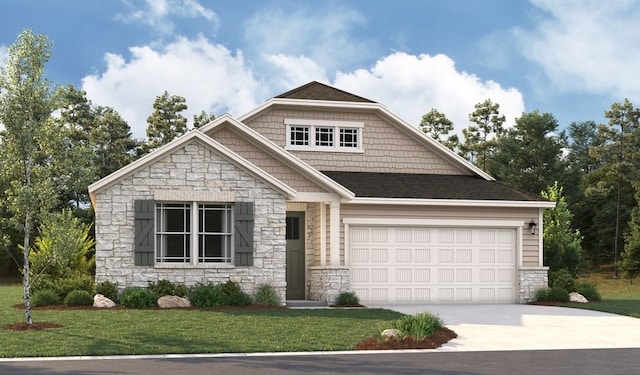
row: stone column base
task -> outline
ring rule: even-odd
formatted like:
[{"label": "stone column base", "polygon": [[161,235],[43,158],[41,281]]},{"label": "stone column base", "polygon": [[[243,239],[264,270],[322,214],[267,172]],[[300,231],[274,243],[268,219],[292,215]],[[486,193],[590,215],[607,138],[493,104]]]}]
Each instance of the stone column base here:
[{"label": "stone column base", "polygon": [[345,292],[349,290],[349,269],[345,267],[311,267],[308,274],[309,290],[308,299],[316,301],[325,301],[330,304],[332,304],[340,293]]},{"label": "stone column base", "polygon": [[536,299],[536,294],[537,290],[549,287],[548,286],[548,267],[524,267],[519,269],[519,282],[518,303],[523,304],[535,301]]}]

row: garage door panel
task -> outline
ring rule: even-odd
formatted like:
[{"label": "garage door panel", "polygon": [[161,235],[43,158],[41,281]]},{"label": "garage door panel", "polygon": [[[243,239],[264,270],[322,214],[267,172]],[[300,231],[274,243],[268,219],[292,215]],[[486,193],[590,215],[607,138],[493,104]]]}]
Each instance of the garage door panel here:
[{"label": "garage door panel", "polygon": [[352,289],[358,294],[362,303],[490,303],[514,303],[516,297],[515,230],[452,228],[394,228],[356,227],[350,230],[350,261]]}]

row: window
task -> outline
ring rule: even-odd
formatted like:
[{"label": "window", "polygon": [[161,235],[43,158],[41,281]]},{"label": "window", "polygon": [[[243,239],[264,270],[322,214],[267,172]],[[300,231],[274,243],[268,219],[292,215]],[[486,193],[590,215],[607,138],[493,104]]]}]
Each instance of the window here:
[{"label": "window", "polygon": [[333,136],[334,128],[322,127],[315,127],[315,145],[321,147],[333,147]]},{"label": "window", "polygon": [[231,263],[233,259],[232,252],[232,206],[227,204],[200,204],[195,203],[157,203],[156,208],[156,261],[163,263],[209,263],[213,262],[224,263]]},{"label": "window", "polygon": [[285,123],[287,130],[286,149],[306,151],[358,152],[363,152],[362,145],[362,132],[365,124],[361,122],[336,121],[322,120],[298,119],[285,119]]}]

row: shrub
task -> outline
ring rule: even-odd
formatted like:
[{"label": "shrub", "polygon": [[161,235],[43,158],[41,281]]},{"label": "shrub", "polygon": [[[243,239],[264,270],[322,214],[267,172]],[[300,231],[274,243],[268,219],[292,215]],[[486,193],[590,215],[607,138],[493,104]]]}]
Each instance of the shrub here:
[{"label": "shrub", "polygon": [[568,270],[563,268],[557,271],[549,272],[549,283],[551,287],[559,287],[564,289],[568,291],[575,291],[575,280],[572,274]]},{"label": "shrub", "polygon": [[409,336],[418,341],[422,340],[425,338],[433,336],[439,329],[443,328],[444,323],[440,317],[428,312],[412,315],[406,315],[392,323],[392,328],[399,330],[404,337]]},{"label": "shrub", "polygon": [[91,294],[85,290],[74,290],[70,292],[65,298],[63,303],[67,306],[88,306],[93,305],[93,298]]},{"label": "shrub", "polygon": [[594,285],[589,283],[577,283],[575,290],[582,295],[589,301],[593,301],[595,302],[602,301],[602,297]]},{"label": "shrub", "polygon": [[357,296],[355,292],[351,291],[347,291],[340,293],[336,298],[334,303],[338,306],[356,306],[360,305],[359,297]]},{"label": "shrub", "polygon": [[239,284],[230,280],[220,285],[224,297],[222,305],[239,306],[246,306],[251,304],[252,300],[250,296],[245,292],[241,288]]},{"label": "shrub", "polygon": [[198,307],[208,307],[228,305],[231,306],[243,306],[250,305],[252,301],[251,297],[241,289],[237,283],[232,281],[228,281],[224,283],[215,285],[210,283],[206,284],[198,284],[192,289],[189,295],[189,299],[192,305]]},{"label": "shrub", "polygon": [[260,284],[257,288],[254,294],[254,299],[256,304],[260,305],[269,306],[281,306],[281,299],[277,292],[271,285],[267,284]]},{"label": "shrub", "polygon": [[549,301],[549,289],[547,288],[541,288],[536,291],[536,301],[540,302],[544,302]]},{"label": "shrub", "polygon": [[146,288],[142,288],[128,287],[124,291],[120,297],[119,300],[122,305],[126,307],[133,308],[143,308],[154,307],[157,302],[157,296],[150,290]]},{"label": "shrub", "polygon": [[78,272],[71,272],[64,276],[54,276],[46,274],[43,274],[36,278],[33,284],[33,288],[34,292],[39,290],[50,289],[63,298],[73,290],[84,290],[91,294],[94,292],[94,279],[91,275]]},{"label": "shrub", "polygon": [[210,283],[206,284],[198,284],[193,287],[189,295],[189,299],[192,305],[196,307],[208,307],[217,306],[221,305],[222,295],[222,290],[214,285]]},{"label": "shrub", "polygon": [[53,290],[49,289],[43,289],[35,292],[31,298],[31,305],[35,307],[42,306],[55,305],[60,303],[60,298]]},{"label": "shrub", "polygon": [[188,288],[184,285],[179,284],[175,284],[168,280],[163,279],[155,283],[150,281],[148,288],[153,292],[159,297],[170,295],[178,296],[183,297],[188,294]]},{"label": "shrub", "polygon": [[569,292],[565,289],[561,287],[556,286],[552,286],[548,291],[548,296],[547,294],[548,301],[557,302],[565,302],[569,301]]},{"label": "shrub", "polygon": [[97,283],[95,288],[97,294],[101,294],[115,302],[117,301],[118,295],[118,284],[108,281]]}]

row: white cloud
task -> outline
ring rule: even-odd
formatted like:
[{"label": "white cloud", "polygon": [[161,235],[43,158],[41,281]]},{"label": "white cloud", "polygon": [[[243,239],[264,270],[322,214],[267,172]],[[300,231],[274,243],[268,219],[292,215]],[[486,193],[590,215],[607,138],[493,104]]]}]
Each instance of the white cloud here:
[{"label": "white cloud", "polygon": [[444,55],[431,56],[424,54],[418,56],[401,53],[395,53],[381,59],[369,70],[362,69],[347,73],[339,73],[336,77],[334,84],[338,88],[381,103],[412,125],[417,126],[424,114],[435,108],[446,115],[455,125],[456,133],[460,134],[462,129],[470,125],[467,115],[474,111],[474,105],[490,98],[492,102],[500,104],[500,113],[505,115],[507,120],[505,125],[512,126],[516,118],[520,116],[525,109],[522,94],[515,88],[502,88],[498,83],[491,81],[481,81],[477,76],[456,70],[454,61]]},{"label": "white cloud", "polygon": [[308,57],[302,56],[297,57],[280,54],[274,55],[264,55],[265,61],[272,65],[274,69],[274,74],[267,84],[273,88],[284,92],[311,81],[327,81],[326,74],[326,70],[316,62]]},{"label": "white cloud", "polygon": [[87,97],[95,103],[114,108],[131,126],[134,137],[139,138],[145,137],[146,119],[151,113],[154,100],[166,90],[172,95],[184,96],[189,109],[183,113],[191,123],[193,115],[203,110],[219,115],[228,112],[235,116],[240,115],[256,106],[262,89],[253,77],[252,72],[246,67],[242,52],[233,53],[223,46],[211,43],[201,36],[195,40],[181,38],[157,51],[147,46],[130,48],[131,58],[127,61],[124,57],[114,54],[106,54],[107,68],[103,73],[82,78],[82,89],[87,92]]},{"label": "white cloud", "polygon": [[306,9],[299,2],[296,9],[292,11],[286,11],[282,9],[272,9],[262,10],[258,12],[245,22],[245,36],[251,48],[257,50],[263,55],[278,56],[284,55],[293,56],[305,56],[328,71],[332,71],[366,59],[371,54],[372,46],[368,40],[361,38],[355,38],[353,34],[366,21],[360,14],[353,10],[341,7],[329,7],[320,11],[317,7]]},{"label": "white cloud", "polygon": [[640,25],[640,8],[634,0],[610,1],[593,0],[562,2],[551,0],[531,0],[544,13],[534,30],[515,29],[514,34],[520,46],[521,52],[527,59],[540,64],[556,89],[568,92],[579,92],[584,91],[595,94],[607,94],[617,97],[626,97],[640,99]]},{"label": "white cloud", "polygon": [[188,19],[203,18],[216,24],[218,23],[218,18],[215,12],[202,6],[197,0],[146,0],[146,9],[137,9],[131,3],[126,2],[130,9],[129,14],[120,14],[116,16],[116,19],[125,23],[141,23],[150,27],[155,30],[164,34],[169,34],[174,31],[175,25],[170,19],[173,15]]}]

